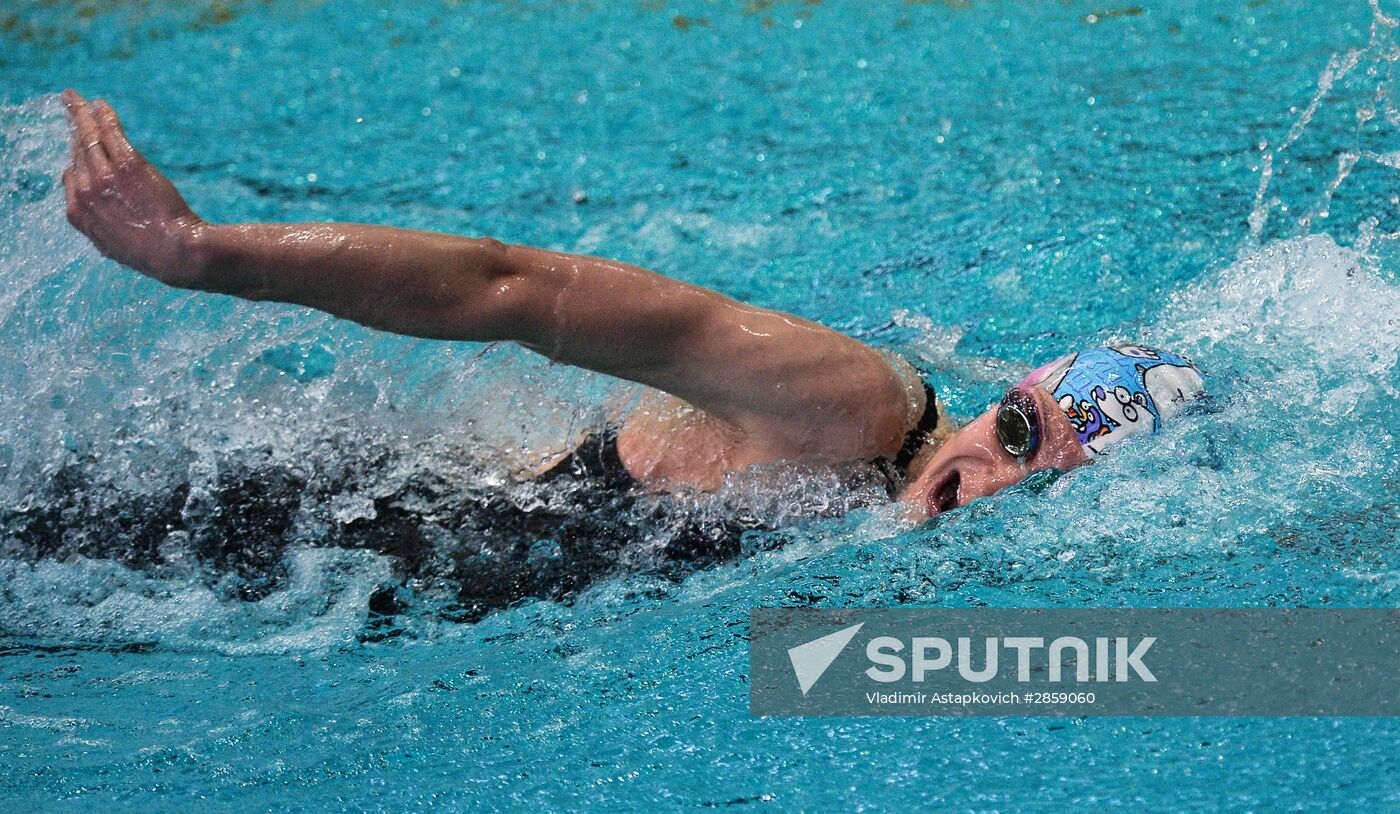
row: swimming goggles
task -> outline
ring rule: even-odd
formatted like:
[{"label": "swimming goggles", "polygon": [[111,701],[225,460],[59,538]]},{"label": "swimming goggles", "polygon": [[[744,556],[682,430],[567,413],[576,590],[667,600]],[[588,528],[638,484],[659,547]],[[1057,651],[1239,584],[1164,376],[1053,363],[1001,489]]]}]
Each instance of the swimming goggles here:
[{"label": "swimming goggles", "polygon": [[1034,397],[1019,386],[1008,391],[999,404],[995,418],[995,431],[998,441],[1008,454],[1023,462],[1035,454],[1039,447],[1041,432],[1040,416]]}]

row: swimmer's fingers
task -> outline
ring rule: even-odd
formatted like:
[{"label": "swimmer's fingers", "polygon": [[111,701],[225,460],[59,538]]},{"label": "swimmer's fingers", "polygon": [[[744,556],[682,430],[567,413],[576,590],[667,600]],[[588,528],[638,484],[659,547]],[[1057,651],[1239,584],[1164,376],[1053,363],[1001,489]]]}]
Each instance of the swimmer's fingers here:
[{"label": "swimmer's fingers", "polygon": [[64,174],[65,182],[69,187],[70,192],[74,184],[86,181],[89,175],[88,165],[84,153],[83,146],[84,142],[76,116],[76,110],[85,102],[78,94],[69,88],[63,92],[62,99],[69,122],[71,131],[70,152],[70,167]]},{"label": "swimmer's fingers", "polygon": [[91,178],[83,147],[84,143],[75,114],[77,107],[84,105],[84,100],[75,92],[70,89],[64,91],[62,97],[72,130],[70,145],[70,165],[62,172],[62,181],[65,192],[67,218],[72,225],[81,230],[85,224],[82,206],[79,200],[91,190]]},{"label": "swimmer's fingers", "polygon": [[116,111],[104,100],[98,100],[95,104],[96,120],[100,129],[103,146],[113,162],[117,166],[123,166],[141,157],[139,152],[129,142]]},{"label": "swimmer's fingers", "polygon": [[64,96],[70,118],[76,130],[76,135],[73,147],[79,154],[89,175],[94,176],[105,175],[110,171],[111,161],[102,140],[102,136],[91,106],[76,93]]}]

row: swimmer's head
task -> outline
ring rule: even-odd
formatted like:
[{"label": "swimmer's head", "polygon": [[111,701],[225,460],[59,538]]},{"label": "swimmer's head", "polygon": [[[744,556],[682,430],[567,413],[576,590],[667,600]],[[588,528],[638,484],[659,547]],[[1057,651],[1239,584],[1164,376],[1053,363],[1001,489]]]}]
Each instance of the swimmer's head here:
[{"label": "swimmer's head", "polygon": [[1086,462],[1133,435],[1159,431],[1163,423],[1204,390],[1200,372],[1188,358],[1135,344],[1090,349],[1058,359],[1026,375],[1002,400],[952,436],[935,451],[901,498],[934,515],[1011,486],[1034,472],[1050,468],[1065,470]]}]

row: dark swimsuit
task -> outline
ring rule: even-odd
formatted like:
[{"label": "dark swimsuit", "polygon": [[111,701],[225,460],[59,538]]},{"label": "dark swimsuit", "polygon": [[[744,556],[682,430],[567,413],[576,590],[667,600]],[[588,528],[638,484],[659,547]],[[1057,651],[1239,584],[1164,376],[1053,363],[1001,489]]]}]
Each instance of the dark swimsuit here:
[{"label": "dark swimsuit", "polygon": [[[619,427],[610,424],[602,432],[589,435],[573,452],[538,478],[544,483],[564,476],[598,480],[603,488],[615,490],[628,490],[639,486],[638,482],[628,471],[619,456],[617,442]],[[892,467],[887,489],[892,497],[908,474],[908,467],[937,425],[939,416],[935,392],[925,381],[923,387],[926,397],[926,408],[918,423],[905,435],[901,448],[893,459],[877,459],[875,465],[887,464]]]},{"label": "dark swimsuit", "polygon": [[[672,578],[755,549],[783,544],[775,522],[760,519],[744,508],[700,506],[691,496],[650,492],[632,477],[618,456],[616,427],[590,436],[550,471],[516,488],[451,480],[430,469],[416,469],[410,451],[407,477],[384,478],[374,473],[399,471],[401,451],[358,444],[327,460],[287,463],[267,450],[235,449],[220,456],[213,478],[163,484],[147,494],[106,483],[98,461],[77,461],[36,486],[28,507],[0,507],[0,538],[5,552],[31,559],[61,559],[77,555],[115,560],[133,567],[163,568],[172,539],[184,539],[174,549],[192,554],[211,584],[252,602],[280,589],[286,577],[286,549],[300,545],[370,549],[391,556],[398,581],[376,591],[370,600],[372,636],[383,635],[406,604],[430,603],[437,615],[469,622],[500,608],[533,598],[566,600],[596,580],[618,573],[648,572]],[[938,421],[934,392],[925,385],[928,408],[895,457],[870,467],[891,496],[905,482],[908,465]],[[326,508],[347,492],[372,495],[373,510],[356,519],[337,521]],[[426,593],[420,600],[405,592],[405,585]],[[843,513],[856,505],[814,516]]]}]

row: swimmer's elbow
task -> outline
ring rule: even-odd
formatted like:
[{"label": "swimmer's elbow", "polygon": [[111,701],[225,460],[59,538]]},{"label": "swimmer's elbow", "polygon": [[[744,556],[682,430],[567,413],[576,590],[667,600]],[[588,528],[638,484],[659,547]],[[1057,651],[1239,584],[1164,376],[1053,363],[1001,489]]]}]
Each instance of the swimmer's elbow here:
[{"label": "swimmer's elbow", "polygon": [[491,238],[466,240],[457,263],[459,284],[449,286],[452,292],[447,304],[452,316],[446,332],[455,338],[477,341],[519,340],[529,338],[525,328],[531,302],[537,299],[538,284],[528,265],[520,261],[506,244]]}]

